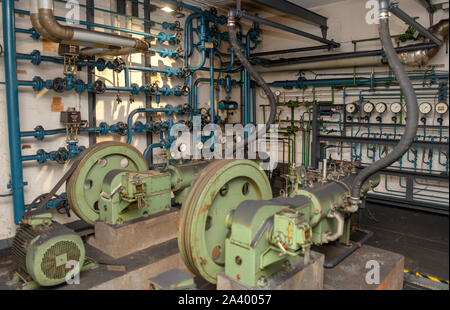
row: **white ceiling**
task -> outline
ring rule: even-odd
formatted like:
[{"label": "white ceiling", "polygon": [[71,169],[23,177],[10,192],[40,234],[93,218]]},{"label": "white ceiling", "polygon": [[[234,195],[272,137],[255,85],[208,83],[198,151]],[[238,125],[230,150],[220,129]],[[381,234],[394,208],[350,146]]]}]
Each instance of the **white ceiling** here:
[{"label": "white ceiling", "polygon": [[[210,6],[214,6],[217,8],[227,8],[234,7],[236,2],[235,0],[184,0],[186,3],[205,7]],[[345,0],[287,0],[293,3],[306,8],[311,8],[323,5],[338,2]],[[244,7],[253,8],[260,8],[260,6],[255,4],[252,0],[243,0]]]},{"label": "white ceiling", "polygon": [[300,6],[307,8],[311,8],[332,3],[343,1],[344,0],[287,0],[289,1]]}]

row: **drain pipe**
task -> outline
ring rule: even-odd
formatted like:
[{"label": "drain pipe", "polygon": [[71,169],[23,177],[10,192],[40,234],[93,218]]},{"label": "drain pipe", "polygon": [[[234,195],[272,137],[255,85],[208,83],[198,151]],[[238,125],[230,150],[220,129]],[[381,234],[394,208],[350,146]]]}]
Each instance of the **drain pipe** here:
[{"label": "drain pipe", "polygon": [[397,79],[404,95],[407,107],[407,118],[405,131],[401,140],[387,156],[360,171],[353,181],[351,191],[351,204],[358,207],[361,203],[361,188],[363,183],[370,177],[382,169],[387,167],[401,158],[407,152],[414,141],[417,134],[419,115],[417,100],[412,84],[404,68],[395,51],[390,34],[389,25],[389,12],[390,0],[379,0],[380,8],[380,24],[379,28],[381,41],[387,57],[389,64]]},{"label": "drain pipe", "polygon": [[72,42],[102,47],[113,48],[134,48],[139,51],[148,51],[149,45],[146,41],[107,33],[94,31],[68,26],[63,26],[55,19],[54,12],[54,7],[53,0],[38,0],[39,22],[43,29],[48,32],[51,36],[56,38],[61,41]]}]

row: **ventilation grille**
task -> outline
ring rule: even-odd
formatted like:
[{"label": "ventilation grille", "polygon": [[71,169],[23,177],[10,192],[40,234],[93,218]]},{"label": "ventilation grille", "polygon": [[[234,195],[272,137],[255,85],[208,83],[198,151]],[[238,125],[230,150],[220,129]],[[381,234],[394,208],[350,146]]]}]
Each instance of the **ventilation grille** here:
[{"label": "ventilation grille", "polygon": [[17,231],[12,246],[11,255],[12,253],[12,259],[16,266],[26,272],[27,272],[26,267],[26,256],[29,244],[38,234],[30,226],[26,225],[21,225]]},{"label": "ventilation grille", "polygon": [[[73,261],[79,261],[81,255],[80,250],[75,242],[69,241],[59,241],[48,249],[45,253],[41,265],[41,269],[44,275],[48,278],[54,280],[66,278],[65,277],[67,273],[71,269],[66,267],[66,262]],[[64,260],[61,262],[58,261],[60,257],[64,257]]]}]

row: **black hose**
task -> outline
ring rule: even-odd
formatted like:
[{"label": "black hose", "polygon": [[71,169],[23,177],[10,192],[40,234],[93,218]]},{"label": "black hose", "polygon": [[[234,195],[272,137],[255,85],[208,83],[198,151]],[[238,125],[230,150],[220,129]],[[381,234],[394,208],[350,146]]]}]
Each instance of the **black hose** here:
[{"label": "black hose", "polygon": [[[265,126],[265,130],[258,131],[256,135],[251,135],[249,139],[247,137],[244,141],[244,145],[243,148],[245,149],[249,143],[251,143],[258,138],[262,137],[265,133],[269,131],[271,124],[275,123],[277,110],[276,100],[274,95],[269,87],[261,76],[252,66],[247,58],[243,54],[237,38],[237,34],[235,26],[235,18],[236,12],[232,10],[229,15],[228,24],[229,33],[230,39],[231,44],[236,55],[241,63],[250,74],[255,80],[258,86],[260,86],[265,92],[269,99],[271,109],[269,118]],[[233,154],[236,152],[236,147],[234,145]]]},{"label": "black hose", "polygon": [[419,114],[417,100],[412,84],[406,72],[395,51],[390,34],[388,14],[389,0],[380,0],[380,24],[379,29],[381,41],[389,64],[396,77],[404,95],[407,107],[407,118],[405,131],[401,140],[387,156],[377,161],[371,165],[363,169],[355,178],[352,184],[351,195],[352,203],[359,204],[361,193],[361,186],[368,178],[378,172],[378,171],[387,167],[398,160],[407,152],[414,141],[417,133]]}]

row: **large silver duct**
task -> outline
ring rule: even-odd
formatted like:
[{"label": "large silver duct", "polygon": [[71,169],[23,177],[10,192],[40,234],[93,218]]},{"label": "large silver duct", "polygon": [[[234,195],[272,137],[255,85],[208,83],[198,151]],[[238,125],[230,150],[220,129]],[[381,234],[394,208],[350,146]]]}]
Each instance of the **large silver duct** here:
[{"label": "large silver duct", "polygon": [[99,57],[110,56],[124,56],[136,53],[139,52],[134,48],[128,48],[112,49],[93,47],[88,47],[80,50],[80,54],[86,56],[95,56]]},{"label": "large silver duct", "polygon": [[37,1],[38,3],[38,14],[40,26],[47,32],[49,36],[58,42],[71,42],[82,45],[104,47],[113,49],[122,48],[133,48],[139,51],[147,51],[149,47],[148,43],[142,40],[108,33],[94,31],[68,26],[61,25],[55,18],[53,0],[31,0],[32,2]]}]

